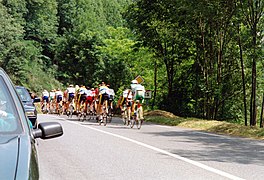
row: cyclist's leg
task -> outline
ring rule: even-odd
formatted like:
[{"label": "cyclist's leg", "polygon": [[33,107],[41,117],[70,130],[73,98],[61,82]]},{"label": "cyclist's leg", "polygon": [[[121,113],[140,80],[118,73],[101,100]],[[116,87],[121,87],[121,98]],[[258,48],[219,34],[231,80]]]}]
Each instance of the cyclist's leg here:
[{"label": "cyclist's leg", "polygon": [[143,108],[142,104],[140,104],[139,113],[140,120],[144,120],[143,114],[144,116]]}]

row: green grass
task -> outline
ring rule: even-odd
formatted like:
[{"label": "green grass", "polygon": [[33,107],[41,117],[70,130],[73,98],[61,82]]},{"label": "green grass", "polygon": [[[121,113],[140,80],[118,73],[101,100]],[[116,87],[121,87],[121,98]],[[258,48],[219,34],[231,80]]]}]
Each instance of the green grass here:
[{"label": "green grass", "polygon": [[154,123],[173,126],[177,126],[181,127],[190,128],[197,130],[219,134],[223,134],[233,136],[249,138],[256,139],[260,139],[264,140],[264,128],[246,126],[238,124],[231,123],[223,121],[207,120],[195,118],[186,118],[175,116],[170,113],[163,111],[155,110],[157,111],[153,111],[147,112],[145,114],[145,120],[150,122],[154,122]]}]

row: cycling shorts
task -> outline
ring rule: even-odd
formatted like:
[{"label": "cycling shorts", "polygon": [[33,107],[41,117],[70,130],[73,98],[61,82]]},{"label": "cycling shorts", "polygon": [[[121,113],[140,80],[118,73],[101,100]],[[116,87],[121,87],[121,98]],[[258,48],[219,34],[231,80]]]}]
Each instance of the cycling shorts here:
[{"label": "cycling shorts", "polygon": [[69,93],[68,97],[68,101],[72,101],[70,100],[74,99],[74,95],[76,94],[73,93]]},{"label": "cycling shorts", "polygon": [[109,95],[109,101],[113,101],[114,100],[114,96],[113,95]]},{"label": "cycling shorts", "polygon": [[80,97],[80,101],[78,102],[85,102],[86,100],[86,96],[88,95],[84,94],[82,94],[78,97]]},{"label": "cycling shorts", "polygon": [[42,100],[43,98],[43,103],[45,100],[48,104],[49,102],[49,97],[47,96],[43,96]]},{"label": "cycling shorts", "polygon": [[103,103],[106,99],[108,102],[109,98],[109,95],[105,93],[101,95],[101,100],[100,104],[104,104]]},{"label": "cycling shorts", "polygon": [[92,104],[92,103],[94,99],[94,97],[92,96],[87,96],[86,101],[88,104]]},{"label": "cycling shorts", "polygon": [[57,103],[61,103],[59,102],[62,101],[62,95],[58,95],[57,98]]}]

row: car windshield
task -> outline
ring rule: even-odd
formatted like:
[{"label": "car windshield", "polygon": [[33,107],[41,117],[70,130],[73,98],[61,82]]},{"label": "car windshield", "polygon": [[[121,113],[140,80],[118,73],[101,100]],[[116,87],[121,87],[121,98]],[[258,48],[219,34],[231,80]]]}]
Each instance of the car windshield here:
[{"label": "car windshield", "polygon": [[18,87],[17,85],[16,89],[20,97],[23,102],[27,102],[32,101],[31,97],[30,97],[29,93],[25,88],[21,87]]},{"label": "car windshield", "polygon": [[17,133],[15,134],[22,132],[22,129],[21,124],[18,117],[18,113],[15,107],[14,100],[13,100],[9,90],[8,90],[7,86],[4,82],[3,78],[0,75],[0,135],[13,133]]}]

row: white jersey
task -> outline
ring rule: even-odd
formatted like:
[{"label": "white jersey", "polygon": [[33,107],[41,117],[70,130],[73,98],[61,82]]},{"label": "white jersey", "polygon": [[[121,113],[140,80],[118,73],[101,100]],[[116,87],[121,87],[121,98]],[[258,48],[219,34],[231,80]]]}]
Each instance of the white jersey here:
[{"label": "white jersey", "polygon": [[88,96],[94,97],[94,94],[92,90],[86,90],[87,97]]},{"label": "white jersey", "polygon": [[132,95],[131,90],[130,92],[127,88],[127,90],[123,91],[123,97],[125,98],[132,99]]},{"label": "white jersey", "polygon": [[105,86],[101,86],[99,89],[99,94],[103,94],[107,93],[107,92],[109,88]]},{"label": "white jersey", "polygon": [[55,92],[50,92],[49,96],[52,98],[56,97],[55,96]]},{"label": "white jersey", "polygon": [[85,94],[86,92],[86,88],[82,88],[82,86],[79,90],[79,93],[77,94]]},{"label": "white jersey", "polygon": [[114,96],[115,94],[114,90],[112,89],[107,89],[106,92],[107,94],[111,96],[111,95]]},{"label": "white jersey", "polygon": [[133,97],[133,99],[136,99],[138,95],[139,96],[140,96],[144,98],[145,93],[145,89],[144,86],[143,86],[140,84],[133,84],[133,85],[132,87],[132,83],[131,85]]},{"label": "white jersey", "polygon": [[42,91],[42,96],[45,97],[49,97],[49,92],[48,91],[44,91],[43,93]]},{"label": "white jersey", "polygon": [[127,97],[128,95],[129,90],[127,88],[124,92],[123,90],[123,97]]},{"label": "white jersey", "polygon": [[75,93],[75,88],[71,87],[68,87],[67,90],[68,94],[73,93]]},{"label": "white jersey", "polygon": [[61,91],[56,91],[55,94],[56,98],[58,96],[63,96],[63,92]]}]

